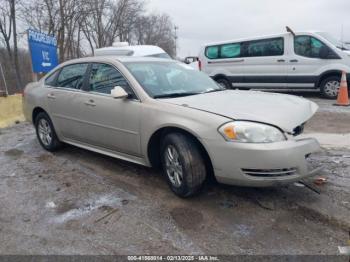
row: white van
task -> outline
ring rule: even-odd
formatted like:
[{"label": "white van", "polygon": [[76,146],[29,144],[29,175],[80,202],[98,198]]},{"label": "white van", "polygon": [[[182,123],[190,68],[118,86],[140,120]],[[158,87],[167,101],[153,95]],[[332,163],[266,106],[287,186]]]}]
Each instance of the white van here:
[{"label": "white van", "polygon": [[149,45],[142,45],[130,46],[129,43],[125,42],[118,42],[113,44],[113,46],[109,47],[102,48],[96,49],[94,51],[94,56],[108,56],[112,55],[119,56],[128,56],[149,57],[164,58],[168,59],[172,59],[169,54],[168,54],[161,48],[157,46]]},{"label": "white van", "polygon": [[333,99],[337,97],[340,82],[341,72],[346,71],[350,81],[350,47],[336,40],[326,33],[322,32],[303,32],[295,33],[291,31],[287,33],[277,35],[236,40],[214,43],[204,46],[201,50],[199,58],[200,69],[209,75],[225,88],[254,89],[258,88],[285,89],[320,89],[321,94],[327,98]]}]

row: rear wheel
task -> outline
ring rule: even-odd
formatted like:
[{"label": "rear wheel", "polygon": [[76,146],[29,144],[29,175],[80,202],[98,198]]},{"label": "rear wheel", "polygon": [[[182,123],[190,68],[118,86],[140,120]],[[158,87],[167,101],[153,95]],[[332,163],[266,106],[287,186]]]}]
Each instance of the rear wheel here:
[{"label": "rear wheel", "polygon": [[223,88],[228,89],[233,89],[232,83],[228,80],[225,78],[220,78],[215,80],[218,84],[220,86]]},{"label": "rear wheel", "polygon": [[165,136],[162,142],[161,153],[162,163],[164,174],[171,189],[175,194],[181,197],[189,197],[199,192],[203,185],[207,175],[207,172],[204,159],[198,146],[195,141],[188,136],[180,133],[172,133]]},{"label": "rear wheel", "polygon": [[48,151],[52,152],[58,150],[62,145],[57,136],[50,118],[49,117],[45,112],[41,112],[36,116],[35,121],[35,125],[37,137],[42,147]]},{"label": "rear wheel", "polygon": [[328,99],[335,99],[337,98],[340,86],[340,77],[338,76],[330,76],[332,77],[328,77],[321,82],[320,90],[323,97],[327,98]]}]

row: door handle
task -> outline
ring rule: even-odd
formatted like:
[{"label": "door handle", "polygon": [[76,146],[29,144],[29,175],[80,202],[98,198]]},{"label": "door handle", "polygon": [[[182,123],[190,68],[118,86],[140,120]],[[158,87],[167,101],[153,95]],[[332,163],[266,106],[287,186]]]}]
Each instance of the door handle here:
[{"label": "door handle", "polygon": [[277,62],[285,62],[285,60],[284,59],[281,59],[277,60]]},{"label": "door handle", "polygon": [[94,101],[95,100],[89,100],[83,104],[86,104],[84,105],[95,107],[96,105]]},{"label": "door handle", "polygon": [[50,99],[56,99],[55,95],[53,94],[49,94],[46,96]]},{"label": "door handle", "polygon": [[295,63],[300,62],[296,59],[292,59],[294,60],[290,60],[290,62]]}]

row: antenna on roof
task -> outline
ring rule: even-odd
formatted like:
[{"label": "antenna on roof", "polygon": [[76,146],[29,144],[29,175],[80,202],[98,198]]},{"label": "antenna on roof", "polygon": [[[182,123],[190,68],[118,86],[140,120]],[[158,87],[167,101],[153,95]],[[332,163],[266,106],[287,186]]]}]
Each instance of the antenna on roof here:
[{"label": "antenna on roof", "polygon": [[291,33],[295,38],[296,35],[292,29],[288,26],[286,26],[286,28],[287,32]]}]

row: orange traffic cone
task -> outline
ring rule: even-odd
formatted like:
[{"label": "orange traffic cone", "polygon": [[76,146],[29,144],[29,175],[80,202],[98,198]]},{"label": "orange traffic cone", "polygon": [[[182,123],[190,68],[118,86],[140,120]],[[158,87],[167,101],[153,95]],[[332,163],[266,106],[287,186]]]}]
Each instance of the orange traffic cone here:
[{"label": "orange traffic cone", "polygon": [[337,103],[334,105],[341,106],[348,106],[350,105],[348,93],[348,89],[346,73],[347,72],[343,71],[342,76],[341,83],[338,95]]}]

